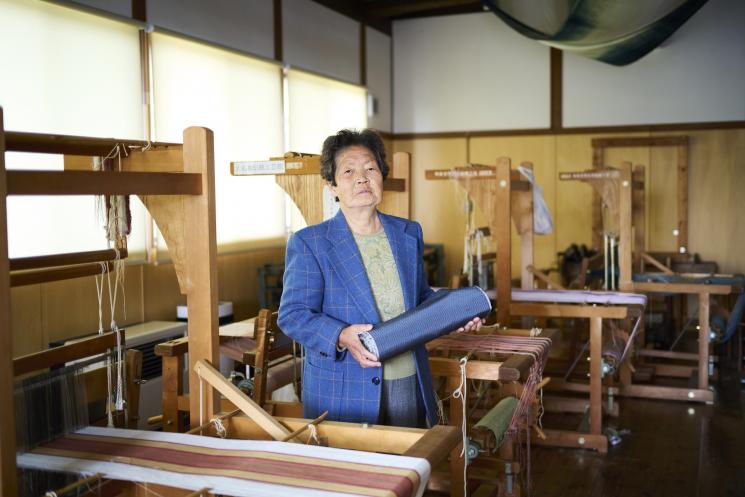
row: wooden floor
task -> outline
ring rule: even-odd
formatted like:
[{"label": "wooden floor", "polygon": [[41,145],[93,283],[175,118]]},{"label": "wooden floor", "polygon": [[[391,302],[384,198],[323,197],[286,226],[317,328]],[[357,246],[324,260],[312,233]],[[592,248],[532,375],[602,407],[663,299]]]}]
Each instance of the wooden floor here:
[{"label": "wooden floor", "polygon": [[[543,448],[532,448],[533,496],[590,497],[745,497],[745,391],[735,370],[725,370],[714,387],[718,398],[713,406],[652,400],[622,399],[619,418],[608,423],[616,429],[631,429],[618,445],[610,448],[607,455],[600,455],[591,451]],[[578,422],[579,418],[565,416],[561,418],[549,418],[545,421],[565,425]]]}]

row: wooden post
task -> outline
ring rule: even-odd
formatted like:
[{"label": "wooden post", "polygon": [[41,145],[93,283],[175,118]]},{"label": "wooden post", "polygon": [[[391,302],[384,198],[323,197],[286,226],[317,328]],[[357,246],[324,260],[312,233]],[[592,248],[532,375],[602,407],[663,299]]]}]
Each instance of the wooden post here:
[{"label": "wooden post", "polygon": [[601,434],[602,422],[602,370],[601,366],[602,326],[602,318],[593,316],[590,320],[590,434],[597,435]]},{"label": "wooden post", "polygon": [[708,389],[708,381],[709,377],[708,373],[709,363],[709,326],[710,304],[710,293],[703,292],[698,294],[699,300],[699,324],[698,377],[698,389],[703,390]]},{"label": "wooden post", "polygon": [[[600,251],[602,244],[602,234],[603,230],[602,223],[602,216],[600,195],[593,188],[592,197],[592,247]],[[592,161],[593,168],[598,169],[604,167],[604,147],[593,144]]]},{"label": "wooden post", "polygon": [[162,409],[163,413],[162,428],[164,432],[184,432],[182,417],[179,412],[178,399],[183,393],[183,355],[179,355],[173,356],[162,356],[163,365],[162,382]]},{"label": "wooden post", "polygon": [[500,156],[497,160],[496,171],[496,222],[497,226],[496,247],[495,281],[497,293],[497,322],[503,326],[509,326],[511,293],[511,167],[510,158]]},{"label": "wooden post", "polygon": [[677,207],[678,229],[677,245],[679,253],[683,248],[685,252],[689,252],[688,241],[688,145],[686,139],[686,143],[677,145],[677,153],[678,163],[677,168],[678,172],[677,177]]},{"label": "wooden post", "polygon": [[623,291],[629,290],[632,285],[632,178],[632,165],[628,162],[622,162],[620,170],[619,197],[619,229],[620,233],[619,254],[619,267],[620,271],[619,284],[619,289]]},{"label": "wooden post", "polygon": [[403,179],[406,186],[406,191],[384,191],[382,201],[379,207],[379,211],[408,219],[410,216],[410,197],[411,185],[410,181],[411,171],[411,155],[406,152],[396,152],[393,156],[388,177],[389,178]]},{"label": "wooden post", "polygon": [[[184,173],[200,173],[202,180],[202,195],[184,197],[185,222],[183,234],[185,241],[184,251],[185,255],[184,267],[188,313],[189,358],[190,411],[192,425],[200,419],[199,379],[193,368],[199,360],[206,360],[214,364],[219,364],[218,298],[214,168],[214,137],[211,130],[198,127],[190,127],[185,130],[183,150],[184,162]],[[204,418],[209,420],[219,409],[219,399],[214,395],[212,388],[207,388],[206,393]]]},{"label": "wooden post", "polygon": [[7,213],[6,202],[7,192],[5,162],[5,141],[2,108],[0,108],[0,402],[4,407],[4,412],[0,419],[0,497],[15,497],[17,493],[16,468],[16,433],[14,409],[14,400],[12,342],[10,315],[10,285],[7,228]]},{"label": "wooden post", "polygon": [[[529,219],[516,223],[520,237],[521,245],[521,256],[520,260],[521,276],[521,288],[527,290],[532,290],[534,287],[534,282],[535,274],[527,268],[532,266],[534,261],[534,224],[533,185],[529,190],[511,193],[513,197],[519,197],[519,201],[523,203],[529,213]],[[530,162],[522,162],[521,166],[533,172],[533,164]]]},{"label": "wooden post", "polygon": [[[463,470],[465,463],[465,454],[461,457],[461,451],[463,447],[461,441],[450,453],[450,461],[451,479],[450,496],[464,496],[464,474]],[[449,376],[447,380],[448,390],[450,394],[449,423],[451,426],[460,427],[463,419],[462,406],[463,399],[453,397],[452,394],[460,385],[460,376]]]},{"label": "wooden post", "polygon": [[633,167],[632,180],[632,214],[633,236],[633,263],[636,271],[641,271],[640,257],[646,250],[646,234],[645,195],[646,184],[645,175],[645,165],[637,165]]}]

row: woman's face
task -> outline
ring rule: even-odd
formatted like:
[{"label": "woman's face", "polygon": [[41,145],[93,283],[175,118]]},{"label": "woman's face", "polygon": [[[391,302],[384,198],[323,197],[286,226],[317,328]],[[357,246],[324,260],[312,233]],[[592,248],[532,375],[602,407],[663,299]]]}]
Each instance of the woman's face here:
[{"label": "woman's face", "polygon": [[329,183],[329,187],[334,195],[338,197],[342,208],[369,208],[374,209],[382,201],[383,177],[374,155],[366,147],[354,145],[346,148],[337,153],[335,159],[336,168],[335,177],[336,186]]}]

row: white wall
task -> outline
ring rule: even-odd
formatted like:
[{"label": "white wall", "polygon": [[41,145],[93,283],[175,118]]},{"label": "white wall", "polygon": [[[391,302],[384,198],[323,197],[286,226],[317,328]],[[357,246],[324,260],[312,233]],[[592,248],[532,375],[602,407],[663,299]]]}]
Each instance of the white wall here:
[{"label": "white wall", "polygon": [[394,60],[394,129],[395,133],[541,128],[550,126],[550,49],[518,34],[491,13],[470,14],[395,21],[393,25]]},{"label": "white wall", "polygon": [[377,101],[377,113],[368,119],[368,126],[387,132],[392,132],[392,96],[391,92],[392,80],[391,56],[392,44],[391,37],[367,26],[366,31],[366,56],[367,84],[369,92]]},{"label": "white wall", "polygon": [[310,0],[283,0],[282,5],[283,33],[283,47],[284,61],[290,65],[353,83],[360,84],[359,40],[360,24],[352,19],[335,12]]},{"label": "white wall", "polygon": [[147,4],[147,20],[156,26],[221,45],[236,49],[270,59],[274,57],[274,49],[273,28],[274,24],[273,2],[266,0],[170,0],[149,0]]},{"label": "white wall", "polygon": [[643,58],[625,67],[616,67],[581,57],[564,54],[564,98],[563,105],[564,127],[745,120],[745,2],[741,0],[709,0],[694,16],[658,48]]}]

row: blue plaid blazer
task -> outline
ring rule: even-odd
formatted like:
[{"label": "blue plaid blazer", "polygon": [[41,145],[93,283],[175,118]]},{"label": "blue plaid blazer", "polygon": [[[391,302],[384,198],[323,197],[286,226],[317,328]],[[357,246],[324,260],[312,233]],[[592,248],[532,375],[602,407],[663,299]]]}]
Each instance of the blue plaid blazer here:
[{"label": "blue plaid blazer", "polygon": [[[382,385],[382,368],[361,368],[349,352],[338,352],[336,345],[341,330],[351,324],[374,324],[380,321],[370,283],[357,246],[343,214],[340,210],[334,218],[298,231],[288,241],[282,294],[278,322],[282,330],[305,347],[306,352],[302,386],[305,418],[313,418],[328,410],[330,419],[351,422],[378,423]],[[401,282],[406,310],[415,307],[434,293],[427,284],[423,269],[423,239],[420,224],[405,219],[378,213],[392,249]],[[426,349],[422,345],[413,350],[419,387],[430,425],[437,424],[437,408]]]}]

